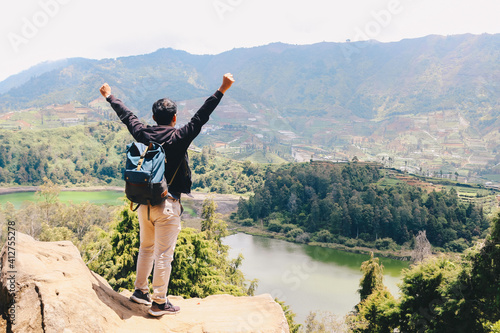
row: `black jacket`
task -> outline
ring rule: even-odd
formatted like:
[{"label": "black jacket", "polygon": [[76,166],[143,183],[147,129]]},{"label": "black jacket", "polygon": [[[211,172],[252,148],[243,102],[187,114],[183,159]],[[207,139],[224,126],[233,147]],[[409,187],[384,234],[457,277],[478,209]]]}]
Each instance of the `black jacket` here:
[{"label": "black jacket", "polygon": [[111,95],[107,99],[111,106],[128,129],[136,141],[146,144],[152,141],[163,145],[166,154],[167,160],[165,175],[168,184],[170,183],[178,166],[179,168],[172,183],[169,187],[169,192],[174,193],[190,193],[192,183],[187,150],[190,144],[200,132],[202,127],[209,119],[209,117],[219,103],[223,96],[220,91],[216,91],[213,95],[209,97],[187,124],[182,127],[177,129],[171,126],[166,125],[146,126],[124,105],[122,101]]}]

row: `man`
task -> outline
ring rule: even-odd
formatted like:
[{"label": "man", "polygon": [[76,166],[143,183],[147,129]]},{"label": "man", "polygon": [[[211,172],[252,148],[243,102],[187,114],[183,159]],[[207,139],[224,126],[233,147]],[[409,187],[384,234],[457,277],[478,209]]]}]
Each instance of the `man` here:
[{"label": "man", "polygon": [[[234,81],[232,74],[224,74],[222,85],[213,95],[209,97],[187,124],[177,129],[175,127],[177,120],[177,108],[174,102],[166,98],[161,99],[154,103],[152,109],[156,126],[146,126],[118,99],[111,94],[111,89],[107,83],[101,86],[100,91],[125,125],[136,141],[146,144],[153,141],[163,145],[167,160],[165,175],[166,179],[169,184],[169,194],[166,200],[160,205],[152,206],[148,215],[148,207],[144,205],[139,206],[138,213],[140,228],[140,245],[137,263],[137,273],[134,292],[130,299],[138,303],[150,305],[149,313],[154,316],[179,313],[180,308],[171,304],[166,297],[171,270],[171,264],[178,235],[181,228],[180,216],[182,212],[182,207],[180,202],[182,193],[190,194],[191,185],[191,172],[188,165],[188,155],[187,151],[190,144],[200,132],[203,125],[208,121],[211,114],[217,106],[226,91],[230,88]],[[154,264],[153,279],[153,295],[149,296],[148,279]]]}]

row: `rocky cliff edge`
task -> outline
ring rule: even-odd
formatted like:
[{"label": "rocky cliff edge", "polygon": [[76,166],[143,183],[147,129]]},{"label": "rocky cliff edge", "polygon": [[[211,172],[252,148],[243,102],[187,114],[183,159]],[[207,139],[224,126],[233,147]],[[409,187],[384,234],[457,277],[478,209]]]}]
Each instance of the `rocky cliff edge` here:
[{"label": "rocky cliff edge", "polygon": [[62,332],[66,333],[87,332],[229,332],[290,332],[282,308],[267,294],[251,297],[236,297],[228,295],[216,295],[201,299],[185,299],[181,297],[169,296],[171,302],[182,307],[179,314],[155,318],[148,315],[148,306],[133,303],[127,298],[132,294],[128,291],[116,293],[103,278],[88,269],[84,263],[76,247],[70,241],[50,242],[40,242],[26,235],[17,232],[15,242],[6,243],[0,255],[0,265],[1,269],[0,282],[0,331],[13,332]]}]

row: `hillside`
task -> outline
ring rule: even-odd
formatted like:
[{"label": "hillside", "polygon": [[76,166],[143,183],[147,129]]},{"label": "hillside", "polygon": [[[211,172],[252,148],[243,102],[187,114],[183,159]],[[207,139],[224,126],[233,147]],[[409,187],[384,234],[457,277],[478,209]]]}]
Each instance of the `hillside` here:
[{"label": "hillside", "polygon": [[463,188],[439,186],[429,188],[409,185],[416,179],[396,174],[374,163],[286,163],[275,170],[266,172],[263,186],[258,188],[248,200],[240,200],[235,218],[245,226],[263,225],[268,231],[280,233],[290,240],[302,243],[313,241],[328,243],[340,243],[348,246],[393,247],[379,244],[382,240],[403,245],[407,242],[412,242],[414,236],[421,230],[426,230],[430,244],[452,251],[462,251],[478,239],[483,237],[490,224],[484,212],[498,209],[498,203],[495,196],[499,194],[482,188],[483,197],[491,199],[491,205],[472,197],[465,197],[466,192]]},{"label": "hillside", "polygon": [[[18,115],[10,111],[29,110],[32,125],[43,123],[43,119],[53,119],[52,126],[66,124],[73,120],[87,121],[114,119],[108,106],[98,99],[97,88],[104,82],[108,82],[122,99],[142,116],[149,120],[151,102],[166,95],[178,101],[181,118],[186,119],[219,84],[221,73],[232,72],[238,80],[215,114],[209,128],[210,136],[203,137],[201,144],[220,145],[231,156],[239,154],[244,158],[258,150],[271,153],[289,160],[308,160],[311,155],[324,159],[350,159],[355,155],[364,160],[380,160],[392,157],[397,167],[404,166],[422,174],[458,172],[464,178],[480,173],[498,174],[500,132],[498,89],[500,77],[500,35],[485,35],[431,36],[392,43],[367,42],[345,43],[321,43],[310,45],[290,45],[278,43],[246,49],[236,49],[215,55],[195,55],[172,49],[162,49],[150,54],[113,59],[97,60],[75,58],[34,68],[0,82],[0,112],[5,114],[0,120],[0,126],[26,127],[22,117],[12,122]],[[66,114],[56,108],[65,104]]]}]

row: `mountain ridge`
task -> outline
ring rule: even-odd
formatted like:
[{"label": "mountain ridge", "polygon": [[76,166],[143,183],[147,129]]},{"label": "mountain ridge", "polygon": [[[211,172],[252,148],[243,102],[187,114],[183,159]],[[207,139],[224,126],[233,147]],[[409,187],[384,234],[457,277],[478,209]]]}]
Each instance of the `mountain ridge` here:
[{"label": "mountain ridge", "polygon": [[[346,43],[323,42],[309,45],[297,45],[274,43],[258,47],[233,49],[216,55],[193,55],[185,51],[163,48],[149,54],[99,60],[72,58],[56,62],[56,66],[31,76],[26,82],[26,73],[12,76],[0,83],[0,106],[2,110],[20,107],[43,105],[44,99],[52,97],[60,104],[75,99],[84,104],[89,103],[96,92],[89,90],[88,85],[98,83],[98,79],[114,82],[119,87],[123,86],[125,95],[132,95],[138,80],[148,75],[158,80],[158,86],[171,89],[178,99],[189,99],[205,94],[213,84],[217,83],[222,72],[231,71],[237,76],[239,88],[254,96],[259,96],[268,104],[296,112],[303,110],[326,110],[338,105],[349,110],[354,114],[369,119],[380,116],[375,110],[385,105],[389,114],[414,113],[434,107],[446,108],[465,104],[466,97],[476,99],[476,90],[483,88],[497,93],[495,73],[500,72],[500,68],[495,62],[500,56],[500,35],[484,35],[429,36],[416,39],[406,39],[399,42],[383,43],[373,41]],[[66,90],[67,97],[60,96],[56,91],[62,86],[84,92],[80,94]],[[146,103],[138,103],[137,108],[143,108]],[[126,80],[136,83],[130,86]],[[75,81],[70,73],[75,73]],[[34,92],[26,96],[26,91]]]},{"label": "mountain ridge", "polygon": [[[434,170],[451,157],[461,155],[449,164],[453,171],[472,163],[472,168],[498,165],[500,113],[500,34],[465,35],[448,36],[434,35],[388,43],[372,41],[339,43],[325,42],[308,45],[276,43],[250,48],[238,48],[214,55],[197,55],[170,48],[163,48],[149,54],[99,60],[76,58],[68,59],[66,64],[36,76],[0,95],[0,113],[31,108],[45,108],[49,105],[73,102],[92,108],[99,104],[102,110],[110,107],[98,103],[98,87],[107,81],[119,97],[141,117],[149,120],[152,101],[167,96],[179,102],[181,116],[188,116],[201,101],[218,87],[223,73],[232,72],[237,80],[230,92],[213,116],[214,135],[204,143],[232,142],[232,136],[241,137],[234,148],[253,146],[265,147],[291,144],[311,145],[341,152],[345,155],[369,159],[380,159],[381,154],[391,154],[416,160],[423,154],[430,160],[427,167]],[[221,130],[215,129],[226,126],[245,126],[246,130],[220,136]],[[8,85],[4,80],[0,85],[5,90]]]}]

